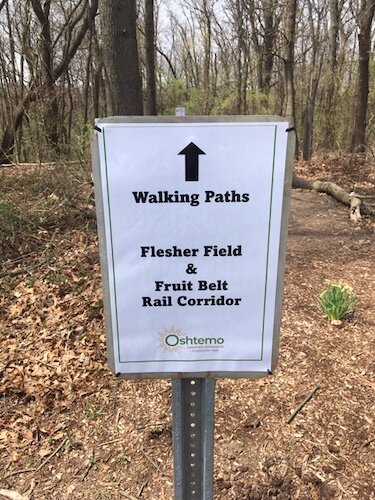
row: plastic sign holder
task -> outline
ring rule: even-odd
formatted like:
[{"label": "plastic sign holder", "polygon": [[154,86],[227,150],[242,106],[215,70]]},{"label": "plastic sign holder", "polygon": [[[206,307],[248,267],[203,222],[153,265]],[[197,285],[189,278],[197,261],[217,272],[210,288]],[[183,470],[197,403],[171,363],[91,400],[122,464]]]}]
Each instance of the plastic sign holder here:
[{"label": "plastic sign holder", "polygon": [[212,500],[214,407],[215,378],[224,377],[256,378],[272,373],[277,363],[287,231],[295,140],[293,130],[285,119],[278,117],[115,117],[96,120],[92,146],[109,367],[117,376],[127,378],[172,378],[175,496],[177,500]]}]

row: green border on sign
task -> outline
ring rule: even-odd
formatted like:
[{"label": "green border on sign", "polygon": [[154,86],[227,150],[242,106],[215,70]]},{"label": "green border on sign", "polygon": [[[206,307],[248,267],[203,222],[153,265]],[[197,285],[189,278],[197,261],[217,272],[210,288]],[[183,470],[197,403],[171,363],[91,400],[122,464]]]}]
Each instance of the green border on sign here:
[{"label": "green border on sign", "polygon": [[[121,360],[120,337],[119,332],[118,307],[115,266],[114,264],[112,223],[111,216],[111,208],[109,192],[110,193],[107,160],[106,142],[105,137],[105,128],[102,129],[103,135],[104,154],[106,189],[109,220],[110,246],[110,253],[112,261],[113,279],[113,288],[115,315],[115,321],[116,325],[115,330],[116,341],[118,352],[118,359],[119,363],[127,364],[136,363],[158,363],[162,362],[167,363],[192,362],[217,362],[224,361],[247,362],[258,362],[263,361],[264,341],[265,313],[266,309],[268,276],[269,258],[270,240],[271,220],[273,197],[275,160],[276,146],[277,126],[257,123],[254,126],[274,127],[274,138],[271,181],[268,230],[265,278],[265,283],[263,309],[262,329],[261,342],[261,357],[256,359],[217,358],[213,359],[206,359],[202,358],[196,359],[169,359],[147,360],[137,360],[125,361]],[[251,122],[245,125],[251,126]],[[156,125],[148,125],[153,127]],[[103,200],[104,203],[104,195]]]}]

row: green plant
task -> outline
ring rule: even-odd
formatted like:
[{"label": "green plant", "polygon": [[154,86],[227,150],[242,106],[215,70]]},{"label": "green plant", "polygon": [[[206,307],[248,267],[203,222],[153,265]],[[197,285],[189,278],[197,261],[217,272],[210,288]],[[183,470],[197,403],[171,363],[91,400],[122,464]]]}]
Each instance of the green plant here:
[{"label": "green plant", "polygon": [[120,463],[125,462],[125,461],[130,463],[131,462],[131,458],[127,455],[126,456],[125,452],[121,452],[111,460],[111,463],[117,464]]},{"label": "green plant", "polygon": [[357,301],[357,297],[353,290],[349,285],[341,283],[335,284],[336,283],[331,283],[328,289],[321,293],[318,300],[323,311],[331,322],[335,323],[340,323],[343,318],[354,310]]},{"label": "green plant", "polygon": [[99,410],[91,406],[89,406],[86,410],[86,416],[87,420],[91,421],[95,421],[101,418],[103,415],[102,411]]},{"label": "green plant", "polygon": [[69,430],[66,435],[66,439],[64,441],[63,447],[64,451],[68,452],[69,451],[74,447],[75,443],[72,433]]}]

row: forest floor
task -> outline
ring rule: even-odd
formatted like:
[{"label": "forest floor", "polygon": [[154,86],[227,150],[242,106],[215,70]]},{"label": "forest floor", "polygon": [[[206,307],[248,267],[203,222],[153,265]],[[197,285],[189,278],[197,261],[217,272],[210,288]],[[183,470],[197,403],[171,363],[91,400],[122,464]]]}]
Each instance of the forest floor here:
[{"label": "forest floor", "polygon": [[[169,381],[120,381],[107,369],[99,266],[92,187],[89,174],[83,167],[67,165],[57,168],[10,168],[1,170],[0,221],[2,257],[0,311],[0,498],[27,499],[121,499],[172,500],[173,494],[171,411],[171,387]],[[274,375],[258,380],[218,380],[216,390],[214,499],[279,499],[375,499],[375,220],[367,218],[356,224],[349,220],[348,209],[325,195],[293,190],[285,284],[285,293],[279,363]],[[375,164],[353,165],[348,158],[329,156],[296,167],[300,176],[338,181],[348,189],[364,193],[375,190]],[[319,307],[316,300],[329,281],[342,281],[352,286],[359,296],[355,313],[339,327],[330,326]],[[290,414],[316,388],[314,395],[291,423],[286,423]]]}]

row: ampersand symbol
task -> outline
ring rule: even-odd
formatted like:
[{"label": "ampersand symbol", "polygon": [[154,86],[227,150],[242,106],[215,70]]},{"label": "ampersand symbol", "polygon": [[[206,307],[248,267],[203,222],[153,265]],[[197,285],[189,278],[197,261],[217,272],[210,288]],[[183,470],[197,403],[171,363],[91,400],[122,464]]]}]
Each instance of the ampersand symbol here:
[{"label": "ampersand symbol", "polygon": [[192,264],[188,264],[186,271],[187,274],[196,274],[197,272],[197,268]]}]

